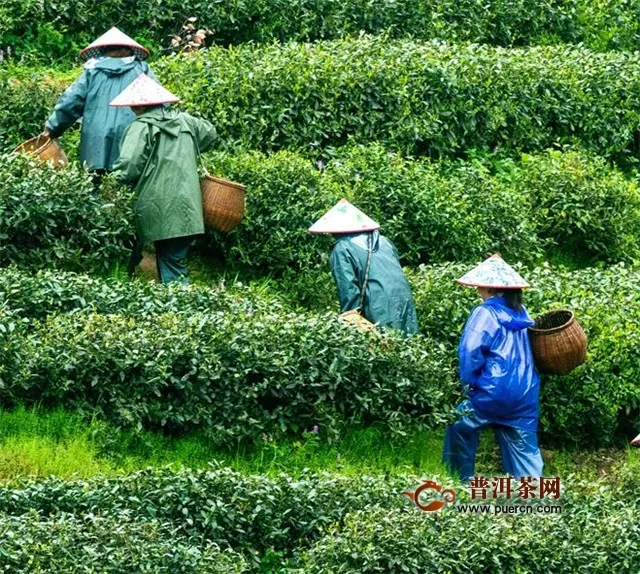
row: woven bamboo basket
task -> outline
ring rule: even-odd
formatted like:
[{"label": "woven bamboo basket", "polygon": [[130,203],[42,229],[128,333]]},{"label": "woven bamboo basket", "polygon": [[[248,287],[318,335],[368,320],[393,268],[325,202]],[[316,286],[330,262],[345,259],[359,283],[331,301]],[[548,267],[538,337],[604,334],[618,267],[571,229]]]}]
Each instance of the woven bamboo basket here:
[{"label": "woven bamboo basket", "polygon": [[245,186],[241,184],[206,174],[201,181],[201,187],[203,202],[203,212],[205,225],[220,231],[229,231],[235,228],[243,219],[245,210]]},{"label": "woven bamboo basket", "polygon": [[369,321],[364,317],[356,310],[351,310],[341,314],[339,317],[340,320],[348,324],[355,326],[359,330],[363,332],[368,332],[375,331],[376,328],[374,324]]},{"label": "woven bamboo basket", "polygon": [[541,373],[563,375],[567,374],[584,362],[586,358],[587,338],[582,328],[576,320],[573,312],[569,310],[554,310],[543,314],[535,319],[535,326],[529,329],[535,363],[537,368]]},{"label": "woven bamboo basket", "polygon": [[36,156],[45,161],[52,160],[56,168],[60,168],[69,163],[65,153],[56,139],[47,137],[41,134],[24,142],[14,149],[13,153],[27,153]]}]

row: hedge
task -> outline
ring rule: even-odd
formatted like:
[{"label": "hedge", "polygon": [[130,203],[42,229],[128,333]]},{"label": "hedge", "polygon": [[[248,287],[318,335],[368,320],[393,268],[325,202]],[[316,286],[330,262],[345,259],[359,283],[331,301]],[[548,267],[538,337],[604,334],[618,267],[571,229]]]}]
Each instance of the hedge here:
[{"label": "hedge", "polygon": [[0,45],[5,50],[11,46],[14,55],[21,57],[26,54],[44,61],[69,60],[110,26],[116,24],[145,44],[156,54],[169,43],[169,36],[178,32],[186,17],[197,16],[199,25],[213,30],[212,42],[222,45],[250,42],[269,43],[273,41],[333,39],[362,32],[427,40],[437,38],[448,41],[484,43],[508,46],[530,44],[582,43],[598,50],[635,50],[640,38],[640,24],[637,0],[609,0],[603,3],[580,0],[523,1],[489,0],[480,4],[475,0],[433,0],[429,2],[388,0],[339,2],[335,0],[250,0],[223,4],[209,0],[166,1],[161,3],[140,2],[133,5],[122,0],[108,0],[96,4],[82,0],[64,0],[54,5],[30,0],[6,0],[0,8]]},{"label": "hedge", "polygon": [[[568,476],[561,479],[561,499],[544,501],[563,506],[561,517],[464,515],[449,507],[438,513],[424,514],[399,493],[414,488],[421,480],[414,476],[353,476],[307,473],[295,478],[282,473],[276,476],[246,475],[225,469],[171,471],[164,469],[143,471],[116,478],[98,478],[82,481],[67,481],[52,477],[42,480],[24,480],[0,488],[0,511],[23,521],[32,512],[54,519],[71,514],[81,517],[91,513],[108,522],[123,516],[134,522],[157,521],[173,528],[178,541],[198,539],[244,554],[255,568],[266,554],[280,558],[276,566],[303,566],[302,572],[339,572],[348,567],[347,572],[395,572],[388,565],[413,566],[413,572],[436,571],[436,565],[447,565],[455,572],[469,571],[469,566],[478,565],[477,571],[491,570],[492,555],[503,571],[525,571],[534,555],[544,567],[535,571],[590,571],[589,564],[600,565],[605,548],[610,553],[613,570],[624,572],[625,560],[636,565],[638,544],[638,508],[635,502],[640,493],[640,483],[632,471],[620,472],[612,482],[584,482]],[[429,477],[456,490],[458,504],[470,502],[469,491],[449,477]],[[554,570],[550,565],[559,564],[566,552],[567,570]],[[416,543],[417,552],[410,552],[410,545]],[[427,567],[433,559],[434,569]]]},{"label": "hedge", "polygon": [[[214,30],[212,41],[220,45],[294,40],[311,41],[334,38],[366,32],[374,34],[387,33],[395,37],[411,36],[422,39],[439,38],[454,41],[466,41],[512,45],[531,43],[582,40],[584,25],[576,18],[576,0],[524,1],[490,0],[480,5],[475,0],[434,0],[430,2],[388,0],[339,2],[335,0],[245,0],[241,2],[225,3],[203,0],[128,3],[121,0],[110,0],[94,3],[83,0],[64,0],[54,5],[26,0],[7,0],[0,10],[0,44],[4,49],[9,44],[16,55],[29,54],[47,61],[73,58],[80,49],[100,35],[110,26],[116,24],[149,46],[156,54],[169,44],[170,36],[179,31],[186,17],[198,17],[197,26]],[[605,22],[599,24],[606,32],[613,27]]]},{"label": "hedge", "polygon": [[227,50],[218,47],[192,56],[164,58],[153,66],[167,87],[182,97],[185,110],[204,116],[217,126],[224,146],[238,145],[261,150],[290,149],[319,154],[328,147],[344,145],[350,137],[359,143],[378,141],[409,154],[436,156],[460,155],[470,149],[538,151],[558,143],[578,142],[605,155],[633,150],[640,107],[637,94],[640,78],[637,53],[598,54],[583,48],[566,46],[509,50],[479,45],[450,45],[437,42],[393,41],[383,38],[362,38],[304,44],[293,43],[263,47],[243,46]]},{"label": "hedge", "polygon": [[59,267],[75,270],[107,270],[115,260],[127,258],[127,242],[133,235],[131,201],[130,193],[118,187],[110,180],[105,181],[99,192],[95,190],[88,173],[74,165],[58,171],[50,164],[24,156],[6,156],[0,156],[0,267],[13,263],[34,268]]},{"label": "hedge", "polygon": [[[602,155],[619,157],[638,151],[637,136],[640,112],[640,55],[636,53],[595,53],[585,48],[564,46],[505,49],[486,46],[363,37],[310,44],[287,43],[260,47],[248,45],[227,49],[217,47],[201,53],[160,59],[152,64],[163,83],[183,99],[182,108],[213,122],[220,133],[221,148],[300,151],[316,157],[353,139],[358,143],[380,142],[405,154],[447,157],[463,155],[471,149],[535,152],[558,144],[579,144]],[[0,85],[10,93],[0,106],[0,135],[5,132],[6,146],[39,132],[56,92],[46,84],[60,85],[57,75],[47,81],[48,73],[28,71],[0,73]],[[18,83],[11,79],[15,74],[25,78]]]},{"label": "hedge", "polygon": [[261,440],[265,436],[297,435],[317,425],[324,436],[334,437],[343,424],[381,421],[397,432],[440,425],[451,417],[455,384],[450,356],[437,344],[416,336],[404,342],[398,335],[366,336],[338,322],[335,314],[297,314],[276,309],[262,312],[196,312],[186,315],[162,314],[142,319],[91,313],[56,315],[41,322],[0,314],[0,398],[4,405],[29,404],[58,405],[86,413],[95,412],[118,425],[137,428],[163,429],[176,434],[199,428],[219,444],[234,444],[242,440]]},{"label": "hedge", "polygon": [[[183,430],[198,427],[206,429],[220,442],[261,438],[262,434],[296,433],[320,423],[323,433],[334,434],[342,421],[384,421],[398,430],[422,424],[432,427],[445,423],[457,401],[455,367],[456,345],[471,308],[479,301],[474,291],[454,284],[470,265],[450,264],[407,270],[423,336],[406,344],[375,338],[373,342],[336,324],[337,307],[335,289],[328,272],[312,274],[305,297],[317,303],[308,311],[291,312],[287,304],[243,286],[224,291],[194,286],[187,289],[92,279],[78,275],[41,272],[34,276],[17,270],[0,271],[0,333],[3,337],[0,398],[9,404],[44,401],[86,411],[99,408],[108,419],[124,425]],[[609,445],[634,432],[640,410],[636,335],[640,325],[640,299],[635,295],[640,271],[620,265],[605,270],[593,268],[573,272],[547,266],[520,270],[534,287],[524,295],[532,316],[553,308],[572,308],[589,336],[588,362],[566,377],[543,376],[540,430],[543,444]],[[294,300],[288,280],[279,284],[281,300]],[[325,301],[334,307],[331,313],[324,312]],[[294,285],[294,291],[305,287],[303,282]]]},{"label": "hedge", "polygon": [[152,520],[141,522],[129,520],[126,510],[119,515],[106,519],[90,513],[82,516],[59,514],[51,518],[33,512],[17,517],[0,515],[0,538],[2,545],[0,552],[0,571],[18,574],[32,574],[36,572],[63,572],[67,574],[85,574],[91,572],[99,572],[103,574],[121,574],[125,572],[140,574],[152,572],[156,574],[239,574],[247,571],[246,561],[239,555],[229,551],[221,552],[217,546],[197,538],[188,538],[178,533],[175,527]]},{"label": "hedge", "polygon": [[637,572],[640,565],[640,530],[638,510],[635,504],[597,496],[593,501],[586,501],[579,507],[563,508],[561,516],[528,515],[502,516],[467,514],[448,509],[432,517],[416,509],[403,510],[371,509],[350,514],[325,537],[311,548],[299,571],[310,574],[433,573],[460,574],[470,572],[539,572],[559,574],[571,574],[582,571],[597,574]]},{"label": "hedge", "polygon": [[[397,245],[404,264],[473,260],[498,250],[507,257],[534,264],[546,253],[559,252],[584,261],[628,261],[637,258],[640,229],[640,194],[637,183],[592,154],[576,151],[548,151],[532,156],[525,155],[517,162],[483,156],[471,162],[409,160],[376,145],[342,147],[321,170],[303,156],[284,151],[269,155],[256,152],[214,153],[205,158],[210,170],[248,185],[247,214],[241,225],[230,233],[211,233],[211,251],[230,263],[276,274],[327,267],[332,238],[308,235],[306,229],[341,197],[346,197],[382,224],[383,232]],[[87,173],[74,166],[58,171],[31,160],[0,157],[0,209],[4,215],[0,224],[0,266],[12,263],[35,268],[104,269],[117,262],[124,263],[128,256],[128,240],[133,233],[130,193],[106,179],[99,194],[95,194]]]},{"label": "hedge", "polygon": [[628,261],[637,257],[640,231],[640,191],[637,184],[596,156],[578,151],[549,151],[533,156],[524,156],[519,162],[495,161],[488,157],[472,162],[436,162],[404,159],[378,145],[341,148],[321,172],[310,162],[286,151],[266,156],[257,153],[213,154],[206,159],[209,169],[248,186],[246,219],[233,233],[213,233],[214,249],[232,261],[274,272],[294,268],[326,267],[331,244],[328,239],[309,236],[305,229],[342,197],[346,197],[381,224],[383,233],[395,243],[404,264],[411,265],[429,262],[473,260],[498,250],[506,257],[528,262],[540,261],[544,252],[557,251],[583,260]]}]

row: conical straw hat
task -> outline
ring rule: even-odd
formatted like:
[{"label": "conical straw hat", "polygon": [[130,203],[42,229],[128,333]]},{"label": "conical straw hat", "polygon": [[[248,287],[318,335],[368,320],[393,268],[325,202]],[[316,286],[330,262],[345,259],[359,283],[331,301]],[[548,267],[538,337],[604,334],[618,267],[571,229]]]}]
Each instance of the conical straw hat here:
[{"label": "conical straw hat", "polygon": [[517,289],[528,288],[529,284],[509,265],[501,258],[499,254],[495,254],[457,280],[457,283],[467,286],[488,288]]},{"label": "conical straw hat", "polygon": [[149,55],[149,51],[141,45],[115,27],[113,27],[97,39],[83,50],[81,51],[80,56],[84,61],[94,57],[100,56],[103,52],[104,48],[113,47],[126,47],[131,48],[135,55],[142,59],[146,59]]},{"label": "conical straw hat", "polygon": [[307,230],[311,233],[354,233],[368,231],[372,231],[380,228],[380,225],[374,221],[345,199],[342,199]]},{"label": "conical straw hat", "polygon": [[109,105],[113,107],[138,106],[147,106],[168,103],[174,103],[180,101],[178,97],[173,94],[143,73],[142,73],[123,91],[111,101]]}]

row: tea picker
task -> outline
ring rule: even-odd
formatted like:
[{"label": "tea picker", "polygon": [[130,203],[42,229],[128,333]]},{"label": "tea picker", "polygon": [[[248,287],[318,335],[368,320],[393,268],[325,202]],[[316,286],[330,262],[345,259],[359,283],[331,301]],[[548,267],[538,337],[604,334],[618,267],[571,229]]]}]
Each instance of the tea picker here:
[{"label": "tea picker", "polygon": [[81,75],[59,98],[52,113],[46,122],[41,138],[58,138],[81,117],[82,121],[79,156],[81,161],[94,175],[94,182],[98,183],[102,174],[110,171],[119,155],[119,145],[125,130],[136,117],[130,109],[109,107],[109,103],[142,73],[155,77],[145,61],[149,54],[148,50],[114,26],[79,53],[85,63]]},{"label": "tea picker", "polygon": [[135,188],[134,208],[138,239],[130,264],[130,272],[142,260],[142,245],[146,242],[154,242],[156,250],[156,263],[162,283],[178,281],[188,284],[188,271],[184,262],[193,241],[204,232],[203,205],[198,172],[198,150],[208,151],[218,140],[214,127],[208,122],[172,108],[168,105],[179,101],[177,97],[145,74],[141,75],[109,104],[113,107],[130,107],[137,117],[125,132],[121,145],[121,154],[113,169],[118,180],[131,185]]},{"label": "tea picker", "polygon": [[330,257],[331,272],[336,283],[343,319],[365,329],[371,329],[375,325],[397,329],[406,334],[416,333],[418,329],[416,312],[409,285],[403,273],[395,246],[378,231],[380,226],[361,211],[343,198],[307,230],[311,233],[330,234],[337,238]]},{"label": "tea picker", "polygon": [[542,474],[543,464],[537,438],[540,379],[535,367],[528,329],[535,324],[522,304],[522,290],[530,285],[498,255],[494,255],[460,278],[457,283],[476,288],[483,302],[473,309],[464,329],[459,345],[459,376],[467,397],[458,407],[460,418],[446,429],[443,460],[451,471],[459,473],[463,480],[470,480],[475,474],[475,459],[481,431],[488,428],[495,430],[505,472],[514,477],[538,477]]}]

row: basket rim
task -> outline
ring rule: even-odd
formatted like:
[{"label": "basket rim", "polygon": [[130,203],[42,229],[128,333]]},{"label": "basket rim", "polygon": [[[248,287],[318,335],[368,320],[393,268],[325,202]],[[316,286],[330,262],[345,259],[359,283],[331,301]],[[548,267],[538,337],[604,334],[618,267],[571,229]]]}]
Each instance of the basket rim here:
[{"label": "basket rim", "polygon": [[534,327],[536,326],[529,327],[529,331],[535,334],[548,334],[561,331],[569,327],[575,320],[575,316],[574,312],[568,309],[554,309],[546,312],[538,316],[537,319],[551,314],[560,312],[569,313],[570,315],[569,319],[563,324],[559,326],[545,329]]},{"label": "basket rim", "polygon": [[246,186],[242,184],[229,180],[209,174],[204,174],[204,178],[215,182],[224,184],[238,189],[244,192],[246,191]]},{"label": "basket rim", "polygon": [[[52,144],[53,138],[49,137],[45,137],[45,142],[33,151],[26,153],[38,154],[43,151]],[[36,141],[45,136],[39,135],[28,139],[17,146],[12,152],[16,152],[20,151],[23,147],[32,142]]]}]

